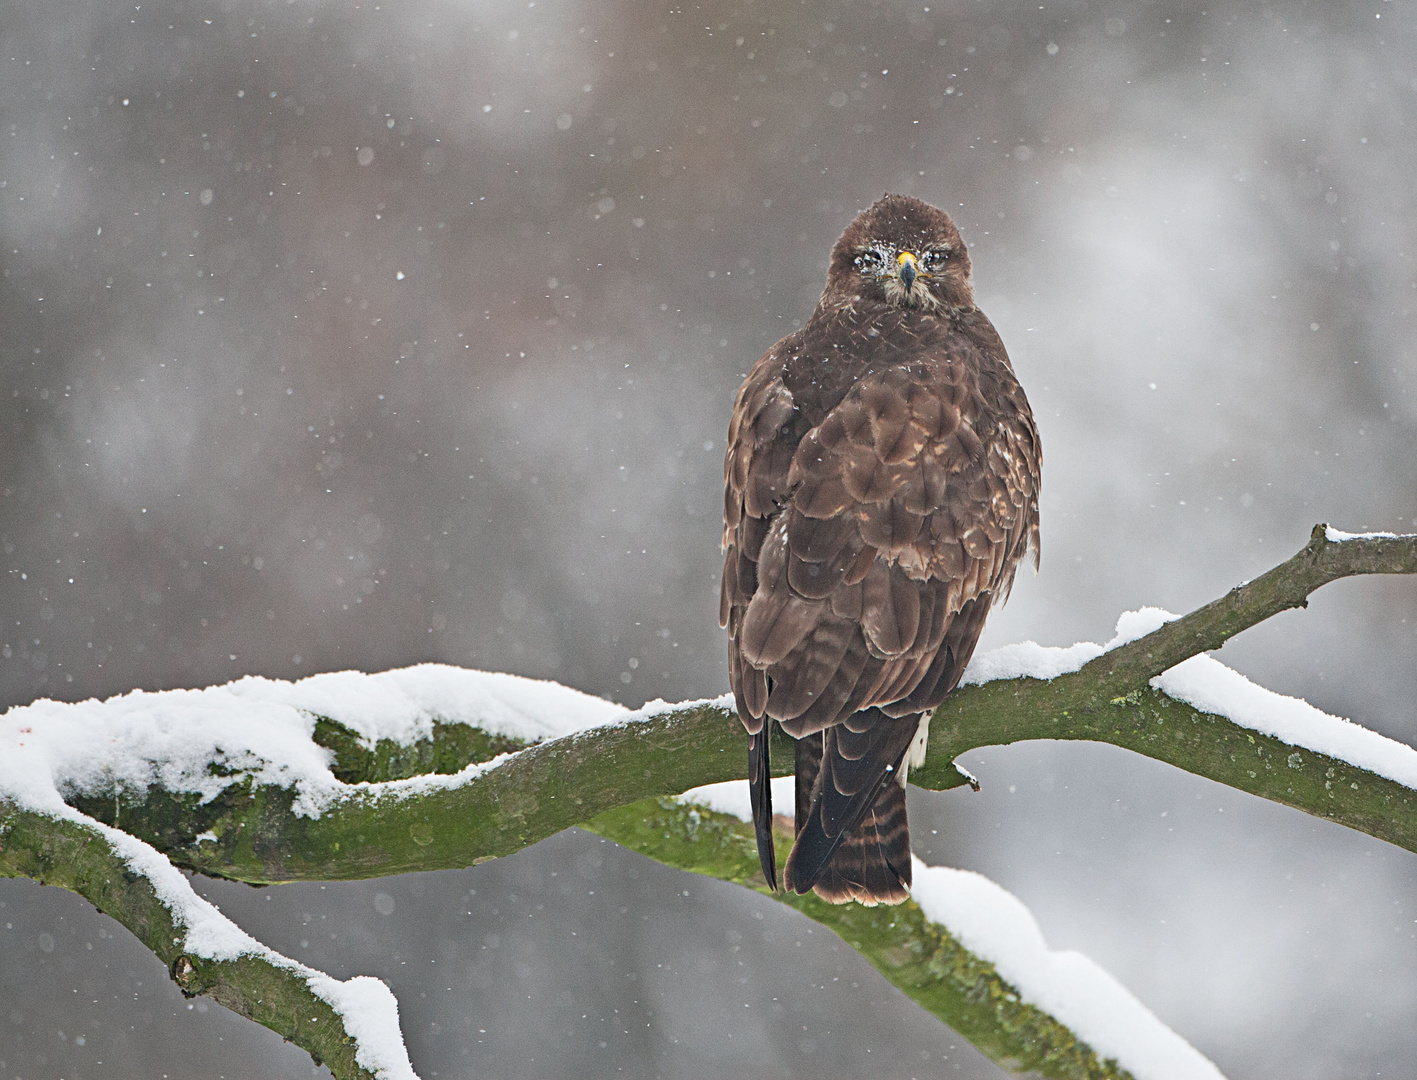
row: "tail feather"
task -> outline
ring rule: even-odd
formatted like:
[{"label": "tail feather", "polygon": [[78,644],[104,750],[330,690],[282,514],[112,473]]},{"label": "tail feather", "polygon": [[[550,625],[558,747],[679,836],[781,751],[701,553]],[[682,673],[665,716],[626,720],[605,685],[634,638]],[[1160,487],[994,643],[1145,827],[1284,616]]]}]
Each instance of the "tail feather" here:
[{"label": "tail feather", "polygon": [[[821,896],[838,903],[854,898],[867,902],[899,903],[907,894],[910,871],[908,827],[899,770],[919,727],[920,716],[890,718],[874,708],[855,715],[846,723],[824,731],[818,767],[809,787],[804,776],[798,778],[798,828],[796,840],[785,869],[787,887],[802,894],[815,887]],[[835,876],[824,882],[829,868],[835,868]]]},{"label": "tail feather", "polygon": [[841,904],[854,900],[866,906],[901,903],[908,898],[912,882],[910,841],[904,789],[893,780],[888,780],[871,808],[862,820],[840,843],[814,884],[813,890],[828,903]]},{"label": "tail feather", "polygon": [[758,733],[749,735],[749,777],[750,801],[761,868],[769,888],[775,892],[778,887],[774,848],[769,741],[771,721],[765,718]]},{"label": "tail feather", "polygon": [[816,784],[821,771],[823,751],[823,733],[818,732],[798,739],[795,744],[795,835],[801,833],[809,816]]}]

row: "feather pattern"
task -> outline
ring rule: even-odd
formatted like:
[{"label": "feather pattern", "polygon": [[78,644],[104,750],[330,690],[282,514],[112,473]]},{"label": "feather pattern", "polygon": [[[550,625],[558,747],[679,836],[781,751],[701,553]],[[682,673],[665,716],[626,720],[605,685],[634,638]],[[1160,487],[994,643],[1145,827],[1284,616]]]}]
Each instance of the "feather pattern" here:
[{"label": "feather pattern", "polygon": [[[719,618],[730,634],[730,682],[747,732],[755,790],[765,784],[767,724],[775,720],[797,743],[797,839],[784,871],[787,886],[838,901],[899,903],[910,887],[909,837],[899,770],[923,717],[953,689],[972,654],[991,604],[1008,595],[1019,560],[1038,549],[1039,439],[1031,412],[997,332],[973,301],[968,255],[948,215],[917,200],[888,195],[855,219],[832,250],[826,289],[809,323],[774,345],[749,373],[735,400],[725,460],[724,553]],[[861,255],[870,250],[910,251],[929,262],[909,288]],[[775,882],[768,799],[753,795],[765,876]]]}]

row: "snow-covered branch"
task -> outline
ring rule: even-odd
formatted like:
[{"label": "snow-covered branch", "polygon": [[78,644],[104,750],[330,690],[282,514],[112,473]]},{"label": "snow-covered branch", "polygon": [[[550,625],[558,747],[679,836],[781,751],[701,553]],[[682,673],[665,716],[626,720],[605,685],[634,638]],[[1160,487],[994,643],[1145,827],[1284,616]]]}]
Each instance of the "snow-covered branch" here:
[{"label": "snow-covered branch", "polygon": [[[580,822],[665,862],[761,887],[752,860],[715,869],[702,847],[672,852],[633,827],[666,796],[744,776],[741,730],[728,697],[631,711],[554,684],[433,665],[379,674],[329,673],[292,684],[256,678],[202,690],[134,693],[104,702],[36,702],[0,717],[0,872],[73,888],[119,919],[160,957],[186,992],[203,993],[268,1026],[330,1063],[337,1076],[409,1075],[391,995],[373,979],[337,982],[263,948],[195,896],[175,866],[249,882],[347,879],[466,866],[513,852]],[[1417,572],[1417,536],[1345,535],[1321,526],[1294,559],[1179,620],[1154,608],[1124,615],[1113,642],[1058,649],[1023,643],[976,658],[963,685],[935,714],[928,760],[910,776],[921,787],[946,789],[965,782],[953,763],[965,750],[1032,738],[1106,741],[1417,850],[1417,751],[1251,683],[1203,653],[1341,576]],[[1036,1026],[1002,1019],[1018,997],[990,966],[974,998],[949,980],[987,961],[960,946],[947,963],[924,929],[869,945],[864,908],[810,910],[811,896],[790,901],[842,934],[906,992],[1003,1062],[1025,1060],[1046,1075],[1119,1075],[1088,1046],[1066,1050],[1074,1035],[1039,1003]],[[935,956],[922,967],[905,954]]]},{"label": "snow-covered branch", "polygon": [[203,995],[283,1035],[344,1080],[416,1080],[400,1032],[397,999],[382,981],[364,975],[341,981],[280,954],[249,936],[193,890],[186,878],[162,853],[126,833],[96,821],[62,804],[42,809],[25,809],[0,799],[0,876],[20,876],[75,891],[126,927],[165,964],[171,977],[187,996]]},{"label": "snow-covered branch", "polygon": [[1351,722],[1258,686],[1204,653],[1281,610],[1304,606],[1307,596],[1322,585],[1349,575],[1417,573],[1417,535],[1346,534],[1319,524],[1307,545],[1289,560],[1183,618],[1151,607],[1122,615],[1114,639],[1102,646],[1084,642],[1062,650],[1024,642],[979,657],[966,674],[967,682],[937,710],[932,721],[930,758],[910,779],[926,787],[948,787],[961,782],[950,763],[967,749],[1034,739],[1076,739],[1111,743],[1207,778],[1351,827],[1417,852],[1417,750]]},{"label": "snow-covered branch", "polygon": [[1230,637],[1285,610],[1307,606],[1307,597],[1323,585],[1347,576],[1378,574],[1417,574],[1417,536],[1386,533],[1349,534],[1322,524],[1315,526],[1307,545],[1291,559],[1184,617],[1173,619],[1144,637],[1111,650],[1088,668],[1123,690],[1131,689],[1201,652],[1221,648]]},{"label": "snow-covered branch", "polygon": [[[1008,1069],[1054,1077],[1153,1080],[1221,1080],[1218,1069],[1090,959],[1078,953],[1050,950],[1032,914],[1015,896],[977,873],[925,864],[916,859],[912,900],[901,906],[869,908],[827,904],[812,894],[769,894],[830,929],[870,961],[884,977]],[[675,799],[657,799],[608,812],[587,823],[589,829],[666,864],[763,889],[746,787],[735,781],[692,790]],[[792,779],[775,779],[774,802],[791,805]],[[783,829],[776,838],[785,849],[793,838]]]}]

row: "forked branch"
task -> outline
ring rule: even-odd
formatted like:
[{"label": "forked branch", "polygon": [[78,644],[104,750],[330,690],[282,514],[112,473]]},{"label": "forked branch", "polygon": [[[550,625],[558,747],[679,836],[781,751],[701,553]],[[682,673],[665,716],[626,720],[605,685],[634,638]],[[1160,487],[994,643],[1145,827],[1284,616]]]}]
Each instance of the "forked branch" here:
[{"label": "forked branch", "polygon": [[[149,843],[181,867],[247,882],[360,879],[396,873],[463,867],[515,851],[581,822],[668,863],[753,885],[751,864],[703,858],[640,841],[624,807],[744,775],[742,732],[729,701],[721,700],[646,709],[612,724],[526,748],[478,774],[411,795],[381,783],[428,771],[451,772],[511,745],[503,733],[480,732],[458,724],[436,725],[433,738],[411,747],[365,746],[334,717],[322,718],[313,737],[334,753],[336,774],[353,785],[317,818],[294,813],[294,792],[236,776],[222,797],[206,802],[156,786],[120,801],[116,792],[90,791],[71,796],[72,805]],[[1197,708],[1151,685],[1153,678],[1306,598],[1326,582],[1363,573],[1417,573],[1417,536],[1344,536],[1320,526],[1296,556],[1208,605],[1051,680],[1024,676],[961,687],[935,713],[927,762],[911,773],[912,783],[939,791],[965,782],[952,763],[968,749],[1032,739],[1079,739],[1111,743],[1417,851],[1417,792],[1396,779]],[[348,1032],[301,975],[259,956],[217,962],[184,954],[178,920],[145,878],[128,871],[97,830],[21,806],[0,791],[0,875],[28,877],[72,889],[120,920],[163,960],[186,991],[204,993],[303,1046],[343,1077],[366,1077]],[[1116,1066],[1067,1051],[1063,1028],[1057,1050],[1023,1055],[999,1012],[996,1031],[960,1005],[976,1001],[927,978],[902,980],[889,969],[903,949],[927,949],[972,972],[983,961],[915,938],[874,948],[844,923],[836,928],[911,996],[1006,1064],[1022,1062],[1050,1076],[1117,1075]],[[841,910],[815,912],[808,898],[797,906],[830,926],[843,921]],[[1008,995],[983,975],[983,993]],[[652,803],[631,812],[655,814]]]}]

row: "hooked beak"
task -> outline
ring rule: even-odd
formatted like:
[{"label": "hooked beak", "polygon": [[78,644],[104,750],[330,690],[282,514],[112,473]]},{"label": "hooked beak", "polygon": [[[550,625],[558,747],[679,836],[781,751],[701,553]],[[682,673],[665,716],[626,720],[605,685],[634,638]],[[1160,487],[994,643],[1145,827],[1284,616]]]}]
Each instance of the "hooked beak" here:
[{"label": "hooked beak", "polygon": [[907,293],[911,291],[914,281],[918,275],[918,269],[915,257],[911,252],[900,252],[898,257],[899,271],[899,278]]}]

